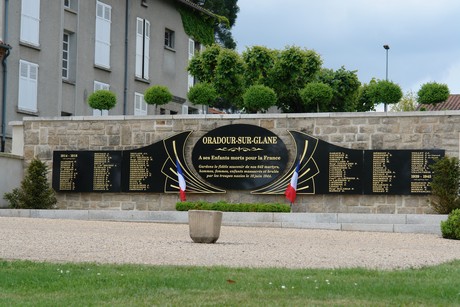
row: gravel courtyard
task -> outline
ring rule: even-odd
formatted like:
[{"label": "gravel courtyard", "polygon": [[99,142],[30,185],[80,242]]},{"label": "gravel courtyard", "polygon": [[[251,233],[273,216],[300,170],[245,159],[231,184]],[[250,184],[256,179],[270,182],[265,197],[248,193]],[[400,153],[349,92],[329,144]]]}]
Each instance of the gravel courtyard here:
[{"label": "gravel courtyard", "polygon": [[434,265],[460,258],[460,241],[444,239],[437,235],[429,234],[411,234],[298,229],[222,226],[220,237],[216,244],[203,244],[193,243],[189,236],[188,225],[151,223],[91,221],[0,217],[0,259],[6,260],[18,259],[38,261],[66,262],[127,263],[158,265],[254,267],[317,268],[362,267],[380,269],[396,269]]}]

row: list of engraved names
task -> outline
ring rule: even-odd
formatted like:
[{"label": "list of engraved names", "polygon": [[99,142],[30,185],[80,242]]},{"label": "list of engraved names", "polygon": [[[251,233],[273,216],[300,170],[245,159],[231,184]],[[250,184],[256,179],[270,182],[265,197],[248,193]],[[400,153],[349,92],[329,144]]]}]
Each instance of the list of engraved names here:
[{"label": "list of engraved names", "polygon": [[131,152],[129,162],[130,160],[129,177],[129,191],[146,191],[149,189],[149,185],[145,183],[145,179],[149,178],[152,175],[149,169],[150,162],[154,159],[146,153],[142,152]]},{"label": "list of engraved names", "polygon": [[62,153],[60,156],[60,162],[59,185],[59,189],[63,191],[71,191],[75,190],[75,179],[77,175],[77,170],[76,166],[77,162],[78,154],[74,153]]},{"label": "list of engraved names", "polygon": [[373,160],[372,169],[372,192],[377,193],[388,193],[392,185],[393,180],[396,178],[395,171],[389,168],[392,156],[391,152],[380,151],[372,153],[372,162]]},{"label": "list of engraved names", "polygon": [[119,166],[114,162],[110,153],[104,152],[95,152],[94,155],[93,181],[93,191],[109,191],[112,186],[112,182],[110,180],[110,175],[113,168]]},{"label": "list of engraved names", "polygon": [[349,176],[349,171],[358,164],[355,162],[351,162],[347,153],[341,152],[329,152],[329,192],[342,192],[355,190],[352,186],[348,185],[355,180],[360,179],[353,176]]},{"label": "list of engraved names", "polygon": [[426,193],[430,191],[429,184],[432,179],[432,172],[429,166],[435,158],[439,158],[440,154],[430,152],[422,151],[415,151],[411,153],[411,178],[410,189],[411,193]]}]

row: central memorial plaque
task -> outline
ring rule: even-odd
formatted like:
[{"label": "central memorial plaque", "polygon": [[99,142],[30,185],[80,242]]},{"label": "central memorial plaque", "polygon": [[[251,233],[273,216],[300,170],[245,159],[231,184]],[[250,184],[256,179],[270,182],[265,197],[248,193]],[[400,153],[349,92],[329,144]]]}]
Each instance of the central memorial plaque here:
[{"label": "central memorial plaque", "polygon": [[188,193],[224,193],[228,190],[250,190],[252,194],[283,194],[299,164],[297,194],[382,194],[391,195],[430,194],[433,172],[431,165],[445,154],[444,150],[436,149],[386,150],[367,150],[344,148],[324,141],[299,131],[287,130],[293,139],[295,154],[288,160],[288,151],[282,140],[270,130],[257,126],[245,124],[236,124],[220,127],[206,133],[195,143],[191,155],[194,171],[187,164],[186,142],[193,131],[184,131],[144,147],[125,150],[67,151],[53,151],[52,187],[58,192],[105,192],[112,193],[125,192],[176,193],[179,189],[177,165],[181,166],[186,183]]},{"label": "central memorial plaque", "polygon": [[192,154],[192,161],[196,171],[204,180],[218,187],[235,190],[249,190],[257,188],[267,184],[273,181],[283,173],[288,161],[288,152],[284,143],[277,135],[266,129],[257,126],[244,124],[237,124],[220,127],[211,131],[199,139],[194,148]]}]

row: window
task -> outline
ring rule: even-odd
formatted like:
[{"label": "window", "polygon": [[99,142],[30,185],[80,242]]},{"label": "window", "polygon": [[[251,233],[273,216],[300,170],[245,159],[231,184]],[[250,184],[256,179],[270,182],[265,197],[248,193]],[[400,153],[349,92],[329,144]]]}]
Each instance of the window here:
[{"label": "window", "polygon": [[[109,90],[110,88],[109,84],[101,83],[103,82],[94,81],[94,91],[101,90]],[[93,109],[93,116],[107,116],[108,114],[108,110],[103,110]]]},{"label": "window", "polygon": [[75,33],[68,32],[64,32],[62,42],[62,69],[61,73],[63,79],[69,82],[75,82],[76,74],[76,43]]},{"label": "window", "polygon": [[144,79],[149,79],[149,56],[150,34],[150,25],[149,21],[145,20],[146,19],[137,18],[136,35],[136,55],[135,72],[135,76]]},{"label": "window", "polygon": [[23,111],[36,112],[38,111],[37,107],[37,103],[38,65],[36,64],[21,60],[20,59],[19,70],[19,86],[18,105],[18,109]]},{"label": "window", "polygon": [[21,18],[20,41],[28,43],[39,47],[39,36],[40,14],[40,0],[22,0],[21,11]]},{"label": "window", "polygon": [[69,63],[70,43],[70,36],[68,33],[64,33],[63,36],[63,44],[62,63],[62,78],[67,79],[69,79]]},{"label": "window", "polygon": [[110,45],[111,25],[111,6],[110,6],[98,1],[96,5],[96,18],[95,41],[95,64],[106,68],[110,68]]},{"label": "window", "polygon": [[[189,39],[188,50],[188,57],[189,61],[192,59],[195,53],[195,42],[193,39]],[[188,89],[189,89],[193,86],[195,82],[194,77],[190,74],[188,74]]]},{"label": "window", "polygon": [[63,0],[64,2],[64,8],[68,10],[71,10],[75,12],[78,10],[78,0]]},{"label": "window", "polygon": [[147,115],[147,104],[144,100],[144,95],[137,93],[135,93],[134,108],[134,115]]},{"label": "window", "polygon": [[169,48],[174,49],[174,31],[167,29],[165,29],[165,46]]}]

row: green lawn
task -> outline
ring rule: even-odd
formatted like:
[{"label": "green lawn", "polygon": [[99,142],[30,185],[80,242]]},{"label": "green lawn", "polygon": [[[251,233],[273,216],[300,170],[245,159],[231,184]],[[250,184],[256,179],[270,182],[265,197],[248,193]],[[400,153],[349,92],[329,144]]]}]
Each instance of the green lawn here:
[{"label": "green lawn", "polygon": [[152,306],[156,305],[183,306],[275,306],[323,305],[350,306],[394,306],[398,305],[427,306],[460,306],[460,261],[427,268],[389,271],[357,269],[251,269],[220,267],[189,267],[167,266],[115,265],[53,263],[40,263],[24,261],[0,261],[0,306],[134,306]]}]

